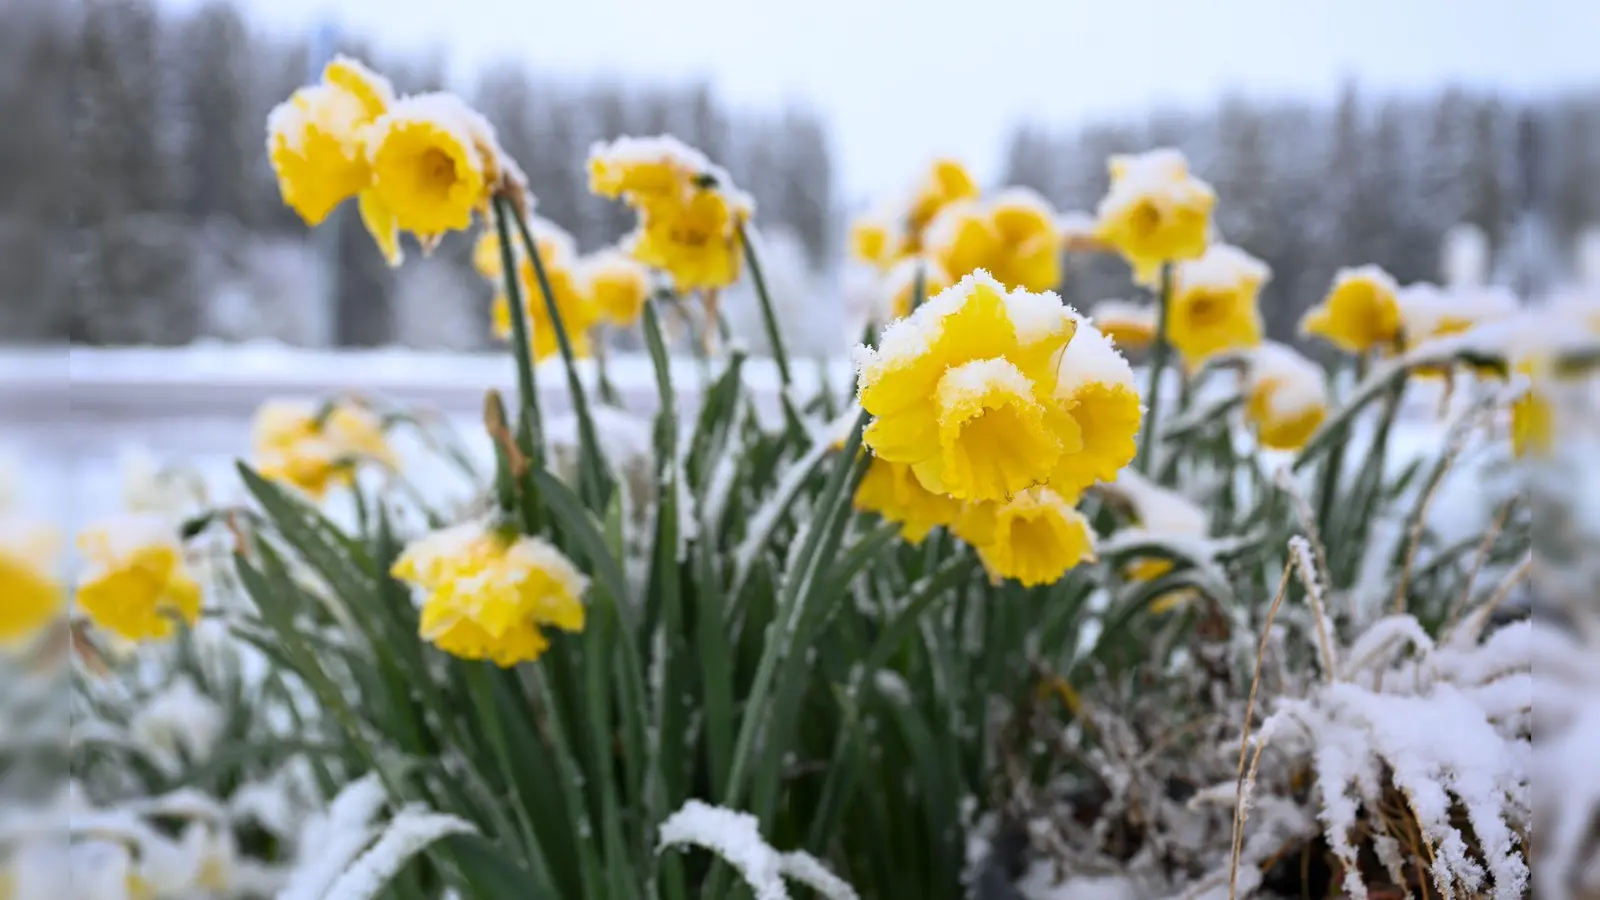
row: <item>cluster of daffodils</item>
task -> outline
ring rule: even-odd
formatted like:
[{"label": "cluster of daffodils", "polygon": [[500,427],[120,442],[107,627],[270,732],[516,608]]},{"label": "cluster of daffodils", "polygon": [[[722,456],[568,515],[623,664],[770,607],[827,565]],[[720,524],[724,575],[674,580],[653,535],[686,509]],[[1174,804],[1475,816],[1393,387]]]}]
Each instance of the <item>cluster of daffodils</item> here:
[{"label": "cluster of daffodils", "polygon": [[1055,211],[1045,199],[1032,190],[1012,186],[980,200],[978,187],[966,170],[954,161],[940,160],[927,172],[908,200],[872,211],[852,224],[851,241],[853,256],[879,270],[879,294],[891,319],[908,315],[917,278],[922,279],[924,297],[932,296],[962,277],[981,270],[1008,287],[1038,291],[1053,290],[1060,282],[1064,234]]},{"label": "cluster of daffodils", "polygon": [[679,291],[714,290],[735,282],[741,272],[743,224],[753,215],[754,205],[749,196],[736,188],[727,173],[697,151],[666,135],[652,138],[623,137],[593,146],[588,157],[589,189],[599,196],[623,200],[638,213],[637,227],[623,244],[634,260],[665,272]]},{"label": "cluster of daffodils", "polygon": [[1014,578],[1028,585],[1050,582],[1093,553],[1088,524],[1074,508],[1083,490],[1098,480],[1111,479],[1134,457],[1143,412],[1129,365],[1101,332],[1052,294],[1008,289],[982,271],[969,275],[884,331],[878,347],[858,349],[859,403],[873,418],[862,439],[874,458],[855,502],[904,525],[907,540],[917,541],[936,525],[945,525],[977,549],[993,579]]},{"label": "cluster of daffodils", "polygon": [[[596,345],[595,331],[602,326],[629,328],[637,322],[653,289],[650,269],[615,247],[581,257],[571,236],[550,220],[525,214],[556,310],[577,358],[590,357]],[[560,350],[556,330],[533,263],[516,240],[512,240],[513,256],[517,266],[519,292],[529,327],[534,360],[550,358]],[[512,339],[511,301],[505,289],[503,255],[497,233],[486,226],[473,250],[473,266],[496,290],[492,308],[493,335],[502,340]]]},{"label": "cluster of daffodils", "polygon": [[1032,190],[1011,187],[985,201],[963,200],[945,206],[928,226],[924,238],[924,252],[951,277],[957,278],[984,269],[1005,285],[1036,291],[1053,290],[1061,279],[1061,236],[1056,227],[1056,214],[1047,201]]},{"label": "cluster of daffodils", "polygon": [[422,596],[419,635],[445,652],[468,660],[490,660],[503,668],[539,658],[549,645],[546,629],[580,632],[585,624],[584,594],[588,580],[553,546],[540,538],[515,534],[514,530],[479,522],[468,522],[433,533],[409,545],[391,569],[393,576],[415,587]]},{"label": "cluster of daffodils", "polygon": [[1094,238],[1118,252],[1132,265],[1137,282],[1152,285],[1163,264],[1199,259],[1208,249],[1212,229],[1211,218],[1217,197],[1210,186],[1190,173],[1187,159],[1176,149],[1160,149],[1137,155],[1115,155],[1109,161],[1110,187],[1097,209]]},{"label": "cluster of daffodils", "polygon": [[402,262],[400,232],[412,233],[426,252],[447,232],[468,229],[476,213],[485,212],[495,191],[522,194],[523,176],[500,148],[489,123],[452,93],[397,96],[388,80],[352,59],[340,56],[327,63],[318,84],[300,88],[272,111],[268,119],[268,153],[285,202],[314,227],[347,199],[356,198],[362,220],[391,266]]},{"label": "cluster of daffodils", "polygon": [[397,469],[399,459],[387,439],[382,421],[370,408],[352,401],[341,400],[320,404],[297,400],[269,400],[258,409],[252,428],[253,460],[262,477],[293,486],[313,498],[320,499],[335,485],[350,485],[362,464],[373,464],[389,470]]},{"label": "cluster of daffodils", "polygon": [[918,256],[924,248],[926,230],[941,211],[952,204],[978,198],[979,187],[967,169],[956,160],[942,159],[935,161],[914,186],[909,197],[899,202],[885,204],[852,223],[850,234],[851,251],[855,257],[885,271],[904,259]]},{"label": "cluster of daffodils", "polygon": [[[1498,363],[1472,367],[1478,375],[1494,379],[1507,378],[1520,385],[1508,407],[1510,445],[1515,456],[1545,457],[1553,446],[1557,418],[1553,394],[1560,393],[1556,359],[1565,352],[1591,347],[1600,336],[1600,317],[1595,304],[1559,300],[1536,306],[1524,306],[1506,289],[1483,285],[1479,280],[1458,276],[1447,286],[1423,282],[1401,286],[1383,270],[1371,265],[1340,270],[1326,298],[1301,319],[1300,333],[1320,338],[1355,357],[1391,356],[1425,347],[1434,342],[1458,344]],[[1424,378],[1453,378],[1454,371],[1450,363],[1427,363],[1413,367],[1412,374]],[[1458,262],[1452,269],[1471,268]]]}]

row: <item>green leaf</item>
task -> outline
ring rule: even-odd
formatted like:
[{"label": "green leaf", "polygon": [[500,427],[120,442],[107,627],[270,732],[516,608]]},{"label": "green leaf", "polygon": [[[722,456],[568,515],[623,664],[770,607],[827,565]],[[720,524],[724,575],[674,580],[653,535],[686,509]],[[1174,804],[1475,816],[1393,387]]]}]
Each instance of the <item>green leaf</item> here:
[{"label": "green leaf", "polygon": [[604,583],[605,591],[620,604],[628,597],[627,584],[620,561],[612,553],[610,544],[592,514],[573,491],[547,470],[533,469],[531,476],[548,505],[556,514],[564,530],[575,542],[577,551],[594,576]]},{"label": "green leaf", "polygon": [[456,862],[459,874],[471,892],[471,900],[564,900],[549,881],[541,882],[535,875],[522,867],[480,835],[460,834],[446,837],[439,842],[440,848]]}]

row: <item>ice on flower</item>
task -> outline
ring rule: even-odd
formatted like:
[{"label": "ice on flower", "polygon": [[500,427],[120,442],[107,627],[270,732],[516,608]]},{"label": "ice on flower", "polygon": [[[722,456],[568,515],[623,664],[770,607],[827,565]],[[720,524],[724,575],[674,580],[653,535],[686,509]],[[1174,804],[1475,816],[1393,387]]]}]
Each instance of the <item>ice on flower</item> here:
[{"label": "ice on flower", "polygon": [[176,617],[191,626],[200,616],[201,588],[189,572],[176,528],[165,516],[127,515],[100,521],[79,533],[78,546],[86,565],[78,585],[74,604],[98,626],[130,642],[170,637]]},{"label": "ice on flower", "polygon": [[1109,160],[1111,186],[1097,208],[1096,238],[1116,248],[1134,266],[1136,278],[1147,282],[1162,263],[1198,258],[1206,250],[1216,196],[1209,185],[1190,174],[1187,160],[1179,150],[1163,148],[1136,155],[1116,155]]},{"label": "ice on flower", "polygon": [[1220,244],[1208,247],[1200,257],[1179,264],[1174,268],[1171,304],[1168,314],[1168,337],[1190,367],[1196,366],[1218,353],[1252,347],[1261,342],[1264,328],[1257,303],[1259,292],[1270,276],[1270,270],[1262,261],[1233,246]]},{"label": "ice on flower", "polygon": [[1077,424],[1082,443],[1077,451],[1064,451],[1049,484],[1063,494],[1073,496],[1096,481],[1113,479],[1137,454],[1136,438],[1143,419],[1144,410],[1130,365],[1103,333],[1087,320],[1079,318],[1076,329],[1055,370],[1054,398]]},{"label": "ice on flower", "polygon": [[504,667],[538,658],[549,644],[543,630],[552,627],[571,632],[582,631],[586,613],[582,598],[589,582],[557,548],[540,538],[513,534],[480,522],[468,522],[429,534],[408,546],[394,565],[392,575],[417,587],[422,595],[420,636],[452,655],[467,659],[489,659]]},{"label": "ice on flower", "polygon": [[1346,352],[1364,353],[1373,349],[1395,346],[1401,335],[1401,312],[1397,298],[1398,286],[1388,273],[1373,264],[1359,267],[1341,269],[1336,275],[1328,294],[1321,304],[1306,313],[1299,326],[1302,334],[1320,336]]},{"label": "ice on flower", "polygon": [[1146,347],[1154,340],[1158,324],[1157,310],[1153,306],[1115,299],[1099,301],[1091,310],[1090,319],[1096,327],[1110,339],[1116,347],[1127,350],[1137,350]]},{"label": "ice on flower", "polygon": [[1054,402],[1054,364],[1077,325],[1055,295],[1006,290],[984,272],[969,275],[884,331],[878,348],[857,348],[859,402],[875,418],[864,436],[867,446],[882,459],[909,464],[925,487],[963,500],[999,499],[1048,477],[1063,452],[1075,452],[1081,445],[1074,421]]},{"label": "ice on flower", "polygon": [[0,647],[31,638],[60,615],[66,603],[65,591],[56,571],[60,549],[60,538],[51,527],[10,516],[0,516],[0,596],[5,600],[0,606]]},{"label": "ice on flower", "polygon": [[1246,376],[1246,413],[1264,446],[1281,450],[1294,450],[1304,445],[1320,426],[1327,414],[1328,400],[1324,372],[1317,364],[1285,345],[1270,342],[1257,347],[1251,354]]},{"label": "ice on flower", "polygon": [[969,504],[953,527],[956,535],[974,547],[991,578],[995,583],[1008,578],[1027,586],[1053,583],[1078,563],[1094,558],[1093,535],[1087,521],[1064,496],[1050,488],[1039,486],[1020,491],[1007,500]]}]

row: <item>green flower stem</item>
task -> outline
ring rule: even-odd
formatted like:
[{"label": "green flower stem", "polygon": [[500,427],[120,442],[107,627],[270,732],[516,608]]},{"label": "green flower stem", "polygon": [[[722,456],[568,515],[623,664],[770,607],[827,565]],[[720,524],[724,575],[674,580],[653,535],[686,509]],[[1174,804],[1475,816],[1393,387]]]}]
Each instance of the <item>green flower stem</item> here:
[{"label": "green flower stem", "polygon": [[531,330],[523,303],[520,281],[517,276],[518,269],[511,243],[506,211],[510,204],[504,196],[496,195],[494,199],[495,221],[513,334],[512,353],[517,368],[519,395],[517,439],[521,450],[538,466],[544,462],[542,424],[533,360],[531,356]]},{"label": "green flower stem", "polygon": [[[1317,526],[1321,535],[1331,535],[1332,519],[1345,459],[1346,449],[1350,441],[1348,434],[1344,439],[1337,442],[1332,448],[1323,468],[1318,500]],[[1357,384],[1365,379],[1365,355],[1358,357],[1354,363]],[[1342,367],[1336,367],[1334,373],[1336,377]]]},{"label": "green flower stem", "polygon": [[[575,352],[556,302],[542,258],[524,215],[502,197],[497,199],[503,216],[508,211],[515,223],[539,285],[566,370],[568,386],[578,423],[580,450],[580,483],[591,509],[603,509],[609,491],[604,463],[599,454],[599,445],[586,392],[577,374]],[[515,280],[515,272],[510,280]]]},{"label": "green flower stem", "polygon": [[763,322],[774,360],[779,372],[781,386],[786,390],[792,382],[792,376],[787,353],[780,334],[773,305],[762,269],[753,248],[746,223],[741,219],[738,226],[738,236],[762,310]]},{"label": "green flower stem", "polygon": [[1160,412],[1162,377],[1167,364],[1170,349],[1168,342],[1169,319],[1173,279],[1173,265],[1169,262],[1162,265],[1158,309],[1158,327],[1152,347],[1150,381],[1147,397],[1148,410],[1144,421],[1136,463],[1137,471],[1148,474],[1151,464],[1152,449],[1156,441],[1156,435]]},{"label": "green flower stem", "polygon": [[616,390],[610,378],[608,362],[609,356],[606,344],[607,333],[604,326],[596,326],[593,338],[593,351],[596,362],[598,387],[601,403],[621,408],[623,404],[620,395]]}]

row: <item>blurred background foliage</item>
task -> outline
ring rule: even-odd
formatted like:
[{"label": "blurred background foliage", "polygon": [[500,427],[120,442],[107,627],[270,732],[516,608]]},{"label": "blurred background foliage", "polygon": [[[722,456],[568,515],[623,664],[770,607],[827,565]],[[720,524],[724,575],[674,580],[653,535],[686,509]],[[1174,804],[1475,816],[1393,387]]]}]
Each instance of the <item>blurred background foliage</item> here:
[{"label": "blurred background foliage", "polygon": [[[724,164],[755,197],[767,230],[788,232],[827,291],[839,287],[844,219],[867,199],[842,196],[828,119],[811,107],[745,108],[726,103],[707,82],[558,77],[541,70],[537,52],[480,69],[467,83],[444,84],[442,53],[393,54],[352,33],[321,49],[315,36],[262,29],[229,0],[174,11],[153,0],[8,0],[0,5],[0,104],[8,126],[0,134],[0,339],[8,343],[185,344],[199,338],[272,338],[309,346],[403,345],[468,349],[486,343],[488,291],[470,275],[467,238],[457,234],[428,263],[426,316],[373,252],[353,215],[312,235],[279,200],[265,155],[264,116],[273,104],[306,81],[326,48],[361,56],[389,74],[404,91],[446,86],[463,94],[496,124],[505,147],[525,165],[542,213],[572,231],[586,251],[609,243],[629,227],[624,209],[590,195],[577,172],[591,142],[625,133],[672,133]],[[1177,145],[1227,200],[1218,222],[1226,239],[1259,255],[1275,273],[1261,300],[1272,337],[1287,340],[1303,309],[1317,300],[1338,266],[1375,262],[1404,282],[1438,277],[1441,233],[1469,222],[1487,234],[1498,280],[1526,294],[1561,276],[1562,257],[1584,225],[1600,221],[1600,92],[1579,89],[1531,95],[1462,88],[1410,94],[1377,93],[1352,83],[1332,102],[1225,97],[1208,108],[1134,110],[1117,119],[1077,124],[1017,121],[997,181],[1034,187],[1063,210],[1088,209],[1105,190],[1108,153]],[[1126,290],[1120,261],[1106,257],[1069,269],[1063,289],[1079,305]]]}]

